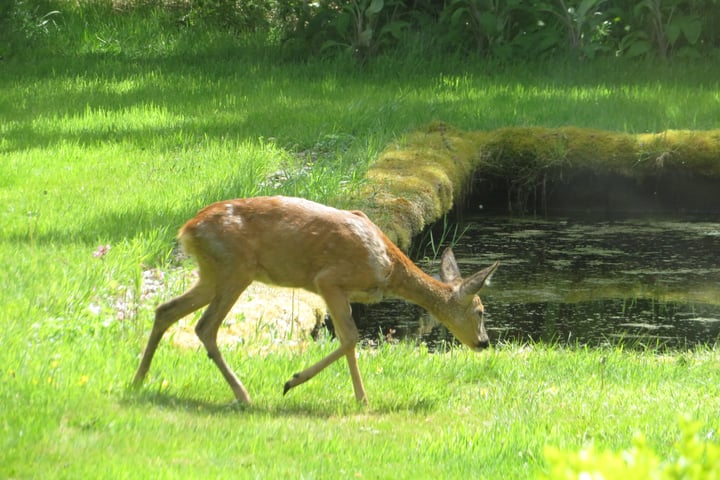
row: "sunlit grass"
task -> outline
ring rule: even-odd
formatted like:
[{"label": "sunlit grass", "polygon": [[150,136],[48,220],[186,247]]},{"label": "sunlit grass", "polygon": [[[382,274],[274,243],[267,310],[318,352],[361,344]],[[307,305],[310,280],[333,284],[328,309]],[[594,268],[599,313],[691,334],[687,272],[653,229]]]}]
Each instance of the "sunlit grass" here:
[{"label": "sunlit grass", "polygon": [[227,357],[249,389],[256,405],[248,410],[230,406],[230,390],[203,352],[162,344],[146,385],[138,392],[127,390],[156,305],[188,285],[166,285],[157,297],[143,293],[143,270],[184,268],[173,255],[176,228],[205,204],[225,198],[274,193],[297,195],[345,206],[368,166],[387,145],[402,143],[404,133],[438,119],[468,130],[520,125],[591,127],[634,132],[681,128],[719,128],[717,65],[538,64],[506,67],[448,59],[443,64],[380,59],[363,70],[338,62],[291,63],[219,32],[171,30],[157,14],[115,16],[99,7],[64,16],[62,26],[38,48],[8,55],[0,70],[0,345],[0,478],[134,478],[298,478],[524,477],[543,468],[542,449],[547,443],[569,450],[592,443],[612,449],[627,445],[635,432],[641,431],[665,455],[677,434],[676,416],[687,413],[714,429],[719,406],[717,352],[711,349],[668,355],[636,352],[509,346],[479,355],[461,349],[438,355],[404,344],[361,350],[360,361],[371,403],[366,409],[355,405],[346,365],[340,362],[283,398],[282,385],[293,372],[325,355],[335,344],[309,342],[304,354],[280,344],[270,355],[253,357],[241,346],[227,348]]},{"label": "sunlit grass", "polygon": [[[547,444],[570,450],[590,443],[601,449],[627,445],[634,434],[643,433],[661,455],[670,455],[680,413],[691,415],[710,427],[715,423],[719,397],[716,352],[700,351],[671,356],[609,349],[595,350],[510,346],[478,355],[463,349],[434,355],[410,345],[384,345],[376,350],[360,350],[360,361],[371,402],[367,408],[355,404],[346,366],[340,362],[283,398],[280,386],[293,371],[328,352],[332,344],[317,343],[301,356],[282,351],[262,357],[244,355],[241,347],[226,352],[252,394],[256,404],[248,409],[230,405],[232,394],[203,353],[162,346],[148,382],[138,394],[125,389],[126,379],[117,374],[135,367],[129,342],[102,334],[93,342],[78,343],[74,352],[50,342],[33,348],[47,357],[41,363],[19,355],[3,367],[4,401],[26,399],[4,413],[3,473],[10,476],[49,475],[61,464],[67,476],[121,475],[131,467],[137,476],[158,475],[162,478],[213,476],[307,475],[325,477],[344,474],[385,477],[389,465],[399,469],[392,477],[409,478],[429,472],[444,476],[471,475],[482,478],[527,476],[543,467],[542,448]],[[22,462],[29,454],[34,460],[32,464]]]}]

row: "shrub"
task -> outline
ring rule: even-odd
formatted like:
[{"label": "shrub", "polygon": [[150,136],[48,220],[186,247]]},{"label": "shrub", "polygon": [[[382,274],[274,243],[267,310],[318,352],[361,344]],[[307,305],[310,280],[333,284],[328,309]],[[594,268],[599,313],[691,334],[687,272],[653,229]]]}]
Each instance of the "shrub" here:
[{"label": "shrub", "polygon": [[622,480],[630,478],[663,479],[711,480],[720,478],[720,446],[714,430],[701,436],[702,426],[700,422],[687,419],[680,419],[680,439],[675,443],[672,455],[666,459],[662,459],[647,443],[642,434],[635,437],[630,448],[620,452],[601,451],[592,446],[576,452],[564,452],[555,447],[545,447],[545,458],[549,465],[548,471],[542,478],[555,480],[585,478],[589,479]]}]

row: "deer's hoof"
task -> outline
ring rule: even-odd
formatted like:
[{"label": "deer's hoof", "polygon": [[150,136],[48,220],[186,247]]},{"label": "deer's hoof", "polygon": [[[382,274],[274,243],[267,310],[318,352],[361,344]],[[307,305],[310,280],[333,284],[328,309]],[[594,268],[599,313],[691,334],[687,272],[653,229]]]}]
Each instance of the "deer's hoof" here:
[{"label": "deer's hoof", "polygon": [[297,372],[296,374],[294,374],[292,378],[284,384],[283,393],[283,395],[287,394],[288,391],[296,385],[292,382],[300,376]]}]

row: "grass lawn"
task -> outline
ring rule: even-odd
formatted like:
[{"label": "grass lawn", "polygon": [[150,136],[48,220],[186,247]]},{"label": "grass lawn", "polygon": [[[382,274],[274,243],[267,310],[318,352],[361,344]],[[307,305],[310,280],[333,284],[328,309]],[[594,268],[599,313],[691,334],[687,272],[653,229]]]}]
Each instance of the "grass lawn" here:
[{"label": "grass lawn", "polygon": [[530,476],[543,468],[543,450],[546,444],[572,450],[591,444],[603,449],[626,448],[634,436],[641,433],[660,455],[670,455],[679,436],[678,421],[681,414],[700,419],[704,426],[716,425],[720,394],[716,351],[703,351],[672,355],[604,350],[568,350],[556,348],[508,346],[479,355],[462,349],[438,355],[404,344],[361,351],[360,360],[371,402],[367,408],[356,405],[345,365],[339,362],[314,380],[282,397],[281,385],[295,369],[329,351],[330,343],[313,344],[302,356],[281,350],[265,357],[244,355],[241,347],[227,352],[254,397],[255,405],[246,409],[229,404],[233,395],[202,352],[162,349],[148,385],[138,393],[126,390],[127,377],[136,362],[129,342],[107,338],[70,347],[62,344],[48,360],[38,361],[18,354],[3,378],[3,404],[12,406],[3,412],[3,476],[11,478],[39,477],[186,478],[203,477],[238,478],[289,476],[304,478],[356,477],[369,478],[457,477],[514,478]]},{"label": "grass lawn", "polygon": [[[150,35],[137,17],[134,24],[101,23],[77,50],[63,49],[55,55],[26,55],[2,60],[0,73],[0,313],[0,478],[303,478],[532,477],[548,470],[544,447],[573,451],[589,446],[617,451],[628,448],[638,433],[663,460],[676,458],[682,415],[700,421],[700,435],[714,442],[720,421],[720,372],[716,347],[677,353],[506,345],[478,355],[459,348],[436,354],[401,343],[360,350],[360,365],[371,402],[367,408],[355,404],[347,368],[341,361],[283,398],[281,385],[294,373],[334,348],[330,341],[279,344],[264,355],[252,354],[241,345],[225,348],[226,357],[247,386],[256,405],[246,410],[230,404],[232,393],[203,352],[162,343],[146,385],[138,392],[127,389],[158,303],[186,288],[192,265],[176,259],[172,250],[175,230],[201,206],[218,199],[273,193],[297,195],[342,206],[361,181],[368,165],[386,145],[403,142],[404,133],[437,119],[467,130],[515,125],[576,126],[635,132],[720,128],[720,70],[713,64],[634,64],[608,63],[504,66],[443,60],[421,64],[383,58],[363,70],[339,62],[279,63],[268,53],[213,37],[192,39]],[[164,274],[161,289],[148,293],[143,272],[156,267]],[[118,49],[101,42],[114,27]]]}]

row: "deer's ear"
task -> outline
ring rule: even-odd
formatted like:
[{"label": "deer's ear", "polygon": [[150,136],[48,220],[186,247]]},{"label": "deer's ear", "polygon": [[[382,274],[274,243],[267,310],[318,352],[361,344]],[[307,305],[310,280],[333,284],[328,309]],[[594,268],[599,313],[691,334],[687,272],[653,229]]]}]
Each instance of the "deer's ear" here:
[{"label": "deer's ear", "polygon": [[451,248],[446,248],[441,256],[440,273],[440,279],[445,283],[453,283],[461,278],[460,272],[455,258]]},{"label": "deer's ear", "polygon": [[471,296],[477,294],[482,287],[486,284],[499,265],[499,262],[495,262],[494,264],[474,274],[463,281],[459,289],[460,296]]}]

